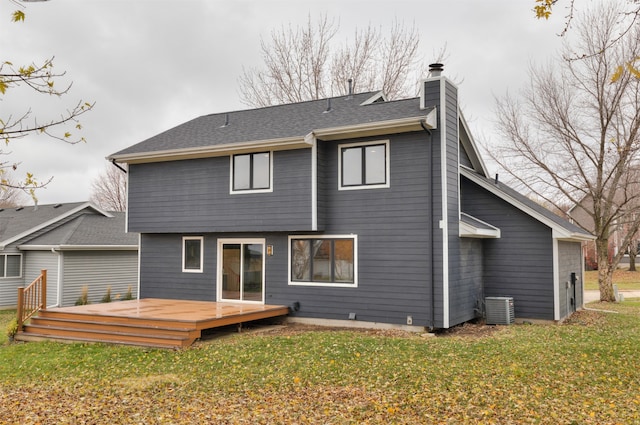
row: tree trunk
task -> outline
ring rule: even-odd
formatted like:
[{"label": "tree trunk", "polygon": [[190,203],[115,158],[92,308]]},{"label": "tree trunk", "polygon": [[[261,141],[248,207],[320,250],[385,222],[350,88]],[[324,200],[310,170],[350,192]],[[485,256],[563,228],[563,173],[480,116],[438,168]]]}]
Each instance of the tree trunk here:
[{"label": "tree trunk", "polygon": [[636,259],[638,252],[638,241],[637,237],[633,237],[629,243],[628,245],[629,263],[629,271],[635,272],[636,271]]},{"label": "tree trunk", "polygon": [[611,302],[616,302],[614,294],[612,281],[614,269],[609,261],[608,248],[608,238],[602,240],[600,239],[596,240],[596,244],[598,263],[598,279],[600,295],[600,301]]}]

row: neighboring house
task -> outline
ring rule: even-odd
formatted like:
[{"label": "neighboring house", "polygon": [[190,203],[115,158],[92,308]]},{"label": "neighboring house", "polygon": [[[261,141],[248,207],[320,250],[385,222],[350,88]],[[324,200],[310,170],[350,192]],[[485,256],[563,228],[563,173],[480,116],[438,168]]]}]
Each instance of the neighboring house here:
[{"label": "neighboring house", "polygon": [[328,99],[202,116],[109,156],[110,161],[128,164],[128,231],[140,233],[140,297],[280,304],[291,306],[290,318],[306,320],[349,320],[444,329],[481,316],[485,296],[513,296],[516,318],[561,320],[582,304],[582,242],[592,236],[491,179],[458,108],[457,87],[436,70],[422,83],[421,97],[388,102],[382,93],[362,93]]},{"label": "neighboring house", "polygon": [[125,213],[103,212],[91,203],[85,202],[0,209],[0,307],[14,307],[17,303],[17,288],[29,284],[38,277],[42,269],[47,269],[47,307],[74,305],[81,294],[83,285],[88,287],[89,300],[94,303],[100,302],[110,285],[112,298],[118,294],[125,295],[130,286],[133,296],[137,296],[138,266],[138,235],[125,232]]}]

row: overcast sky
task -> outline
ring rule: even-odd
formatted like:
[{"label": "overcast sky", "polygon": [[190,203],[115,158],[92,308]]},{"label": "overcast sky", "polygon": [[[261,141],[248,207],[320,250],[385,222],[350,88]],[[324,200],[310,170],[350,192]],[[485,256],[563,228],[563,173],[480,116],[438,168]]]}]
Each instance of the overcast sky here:
[{"label": "overcast sky", "polygon": [[395,20],[419,28],[424,62],[430,63],[434,54],[446,44],[448,56],[444,73],[460,84],[461,108],[476,139],[490,140],[493,136],[494,96],[516,91],[528,81],[527,73],[530,63],[546,63],[563,42],[557,35],[562,29],[565,11],[559,8],[550,21],[537,21],[532,14],[533,0],[365,0],[280,1],[146,0],[55,0],[25,4],[26,22],[11,24],[11,13],[20,7],[8,0],[0,0],[0,60],[20,64],[39,63],[54,55],[56,71],[66,71],[68,75],[60,83],[74,81],[71,91],[61,99],[48,100],[9,90],[0,100],[0,118],[22,115],[30,105],[40,121],[51,118],[82,100],[97,102],[94,110],[81,117],[86,144],[70,145],[41,136],[33,136],[16,141],[2,150],[12,153],[1,160],[20,161],[19,177],[29,170],[42,180],[53,177],[53,181],[37,194],[40,204],[89,200],[92,181],[102,173],[107,165],[106,156],[200,115],[247,108],[239,101],[238,80],[244,68],[260,66],[260,38],[268,39],[271,31],[285,25],[298,25],[323,14],[340,21],[340,37],[347,37],[370,24],[388,31]]}]

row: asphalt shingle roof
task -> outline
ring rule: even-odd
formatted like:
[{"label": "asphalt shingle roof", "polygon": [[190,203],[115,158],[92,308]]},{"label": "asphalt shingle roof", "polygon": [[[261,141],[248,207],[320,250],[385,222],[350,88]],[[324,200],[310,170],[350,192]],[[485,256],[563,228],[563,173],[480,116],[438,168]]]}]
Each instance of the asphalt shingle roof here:
[{"label": "asphalt shingle roof", "polygon": [[516,202],[542,216],[556,225],[576,235],[581,235],[588,238],[592,237],[591,233],[587,232],[582,228],[572,223],[568,220],[554,213],[505,184],[501,182],[496,183],[494,179],[488,178],[468,169],[462,169],[462,174],[468,177],[473,176],[477,179],[484,181],[485,185],[492,187],[494,191],[501,192],[516,201]]},{"label": "asphalt shingle roof", "polygon": [[[125,232],[125,214],[117,212],[108,213],[114,217],[106,216],[87,202],[56,204],[0,209],[0,245],[5,245],[19,238],[20,244],[39,245],[138,245],[138,236],[134,233],[129,234]],[[60,225],[65,219],[70,221]],[[69,220],[75,214],[80,215]]]},{"label": "asphalt shingle roof", "polygon": [[62,216],[86,203],[80,202],[75,203],[57,204],[32,206],[13,208],[0,208],[0,243],[35,228],[40,225]]},{"label": "asphalt shingle roof", "polygon": [[126,219],[126,215],[122,212],[109,212],[114,217],[108,217],[97,214],[84,214],[62,225],[51,231],[28,242],[24,245],[44,245],[103,246],[107,246],[138,245],[138,235],[135,233],[125,233]]},{"label": "asphalt shingle roof", "polygon": [[207,115],[196,118],[111,155],[111,157],[120,155],[144,153],[178,149],[198,148],[251,141],[257,141],[296,137],[302,138],[313,130],[361,124],[405,118],[426,116],[427,111],[419,109],[419,98],[362,104],[377,95],[377,91],[346,96],[253,109]]}]

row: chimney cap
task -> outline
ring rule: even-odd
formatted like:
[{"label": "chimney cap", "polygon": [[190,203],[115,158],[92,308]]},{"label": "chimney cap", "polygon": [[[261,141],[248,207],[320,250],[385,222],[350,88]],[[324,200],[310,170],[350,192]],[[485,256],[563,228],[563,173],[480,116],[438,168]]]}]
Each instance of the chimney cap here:
[{"label": "chimney cap", "polygon": [[441,63],[433,63],[429,65],[429,72],[431,77],[435,77],[440,76],[445,66]]}]

